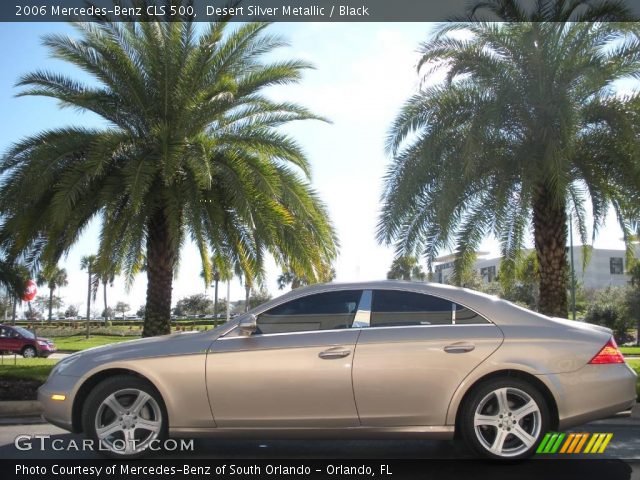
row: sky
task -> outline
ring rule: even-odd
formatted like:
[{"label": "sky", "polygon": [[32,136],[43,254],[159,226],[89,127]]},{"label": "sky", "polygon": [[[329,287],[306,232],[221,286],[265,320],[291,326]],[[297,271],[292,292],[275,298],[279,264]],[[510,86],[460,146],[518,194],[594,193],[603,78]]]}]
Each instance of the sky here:
[{"label": "sky", "polygon": [[[385,138],[389,127],[404,101],[418,88],[419,80],[415,68],[419,43],[427,39],[432,25],[427,23],[281,23],[270,26],[270,33],[282,34],[291,45],[273,54],[285,58],[300,58],[312,62],[316,69],[308,71],[299,85],[273,88],[267,92],[274,98],[297,102],[330,119],[332,123],[306,121],[286,127],[307,153],[312,169],[312,185],[326,204],[340,240],[340,253],[335,265],[338,281],[361,281],[385,278],[394,255],[393,248],[379,245],[375,239],[383,177],[390,160],[384,149]],[[69,75],[79,80],[90,81],[86,74],[64,63],[50,58],[41,43],[41,35],[48,33],[76,34],[68,25],[60,23],[0,24],[1,63],[0,78],[0,155],[19,139],[46,129],[67,126],[100,126],[105,124],[95,115],[62,108],[53,100],[39,97],[14,97],[19,90],[14,85],[21,75],[42,68]],[[79,269],[81,256],[96,253],[98,228],[95,221],[86,230],[77,244],[59,264],[67,270],[69,284],[58,292],[66,306],[75,305],[81,313],[86,311],[86,273]],[[173,303],[187,295],[214,292],[203,285],[199,256],[194,245],[187,245],[182,252],[181,266],[173,288]],[[109,305],[114,306],[119,300],[129,303],[132,313],[145,303],[146,279],[142,273],[128,291],[121,277],[108,291]],[[623,248],[620,229],[611,213],[607,222],[593,245],[600,248]],[[267,264],[266,287],[273,296],[279,295],[276,279],[280,272],[273,262]],[[497,256],[499,247],[494,239],[488,237],[479,248]],[[230,299],[244,299],[244,289],[238,281],[232,281]],[[100,293],[95,311],[102,312],[102,298]],[[49,294],[42,286],[38,294]],[[222,287],[221,296],[226,296],[226,288]]]}]

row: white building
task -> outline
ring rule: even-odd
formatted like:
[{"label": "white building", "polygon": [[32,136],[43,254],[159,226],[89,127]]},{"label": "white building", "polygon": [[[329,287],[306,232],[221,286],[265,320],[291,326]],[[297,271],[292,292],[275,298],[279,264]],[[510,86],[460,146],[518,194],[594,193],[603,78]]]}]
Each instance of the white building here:
[{"label": "white building", "polygon": [[[573,246],[574,266],[576,278],[586,289],[600,289],[609,286],[626,286],[630,280],[630,276],[626,274],[627,268],[627,263],[624,249],[592,249],[589,262],[583,270],[582,251],[582,246]],[[474,268],[486,283],[493,281],[499,271],[500,257],[489,257],[486,252],[478,252]],[[436,258],[433,281],[445,284],[453,272],[454,254]],[[570,250],[567,246],[567,260],[570,260]],[[636,245],[636,257],[640,252],[640,248]]]}]

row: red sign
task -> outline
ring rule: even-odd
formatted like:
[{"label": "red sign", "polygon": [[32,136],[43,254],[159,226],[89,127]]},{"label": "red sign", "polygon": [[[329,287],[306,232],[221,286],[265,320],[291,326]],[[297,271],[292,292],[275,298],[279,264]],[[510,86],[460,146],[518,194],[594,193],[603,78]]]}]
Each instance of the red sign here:
[{"label": "red sign", "polygon": [[34,280],[28,280],[25,284],[25,290],[21,300],[29,302],[31,301],[36,297],[37,291],[37,286]]}]

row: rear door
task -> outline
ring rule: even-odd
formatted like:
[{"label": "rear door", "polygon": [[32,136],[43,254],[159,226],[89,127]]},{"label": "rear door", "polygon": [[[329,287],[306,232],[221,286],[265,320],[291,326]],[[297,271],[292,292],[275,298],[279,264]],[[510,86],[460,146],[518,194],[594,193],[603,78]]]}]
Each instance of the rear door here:
[{"label": "rear door", "polygon": [[446,299],[415,292],[395,290],[374,290],[369,327],[363,328],[358,340],[353,366],[354,392],[360,420],[363,426],[399,426],[444,425],[450,400],[463,379],[478,365],[499,347],[503,339],[501,330],[481,316],[469,309]]},{"label": "rear door", "polygon": [[20,352],[22,345],[22,340],[19,334],[13,329],[9,327],[5,326],[6,327],[0,327],[0,350],[15,352]]},{"label": "rear door", "polygon": [[0,326],[0,352],[3,351],[8,351],[10,350],[9,329],[6,327]]}]

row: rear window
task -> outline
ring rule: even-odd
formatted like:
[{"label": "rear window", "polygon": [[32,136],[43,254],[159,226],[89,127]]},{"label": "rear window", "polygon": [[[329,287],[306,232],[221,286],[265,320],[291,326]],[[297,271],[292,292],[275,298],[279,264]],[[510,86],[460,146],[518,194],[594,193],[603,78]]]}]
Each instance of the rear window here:
[{"label": "rear window", "polygon": [[389,290],[376,290],[373,295],[370,327],[416,325],[443,325],[452,324],[452,315],[453,305],[450,301],[433,296],[419,293]]},{"label": "rear window", "polygon": [[469,308],[445,299],[431,295],[413,292],[386,290],[375,290],[373,296],[370,327],[392,326],[445,325],[461,325],[489,323],[485,318]]}]

